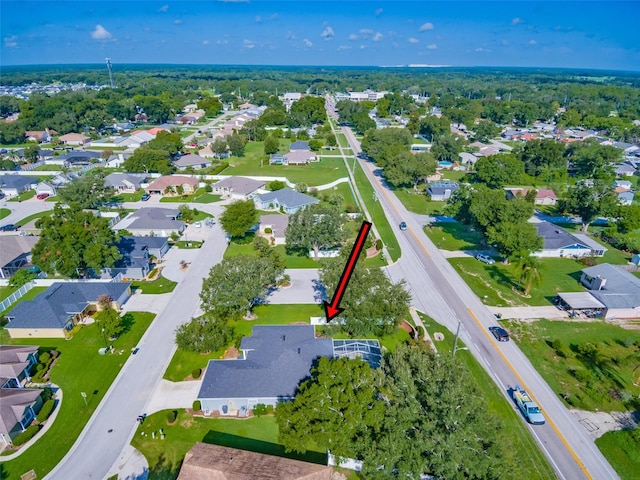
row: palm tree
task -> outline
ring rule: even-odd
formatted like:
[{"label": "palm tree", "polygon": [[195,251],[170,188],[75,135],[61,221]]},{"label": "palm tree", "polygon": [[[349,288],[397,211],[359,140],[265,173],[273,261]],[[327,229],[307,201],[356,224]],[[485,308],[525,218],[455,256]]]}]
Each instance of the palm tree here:
[{"label": "palm tree", "polygon": [[541,282],[540,270],[541,264],[538,258],[533,256],[528,252],[520,252],[516,257],[513,266],[517,276],[518,282],[524,291],[524,295],[528,296],[532,287],[538,287]]}]

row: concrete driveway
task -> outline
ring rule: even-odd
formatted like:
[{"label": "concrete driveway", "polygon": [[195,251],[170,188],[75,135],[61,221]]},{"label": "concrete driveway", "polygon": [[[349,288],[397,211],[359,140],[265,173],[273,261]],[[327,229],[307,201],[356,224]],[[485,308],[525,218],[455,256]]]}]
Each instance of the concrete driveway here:
[{"label": "concrete driveway", "polygon": [[135,311],[144,312],[149,312],[159,314],[168,304],[171,299],[173,293],[161,294],[151,294],[137,293],[142,291],[141,290],[137,290],[122,307],[123,312]]},{"label": "concrete driveway", "polygon": [[173,382],[162,379],[157,386],[152,395],[146,407],[145,414],[149,415],[162,410],[183,408],[187,409],[192,407],[193,403],[197,398],[202,382],[201,380],[178,382]]},{"label": "concrete driveway", "polygon": [[320,288],[319,281],[319,269],[288,269],[284,272],[290,276],[292,285],[289,287],[279,289],[272,292],[267,298],[267,303],[274,304],[308,304],[319,303],[323,300],[324,290]]}]

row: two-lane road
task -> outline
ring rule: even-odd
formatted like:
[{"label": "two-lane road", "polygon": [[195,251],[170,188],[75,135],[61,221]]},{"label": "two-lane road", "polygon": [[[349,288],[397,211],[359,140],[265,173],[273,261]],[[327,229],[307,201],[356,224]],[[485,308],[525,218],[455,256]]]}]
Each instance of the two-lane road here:
[{"label": "two-lane road", "polygon": [[[528,427],[561,479],[614,479],[618,476],[587,434],[538,373],[514,342],[498,343],[488,332],[487,327],[496,324],[494,317],[467,285],[424,233],[422,227],[404,207],[394,194],[380,183],[380,178],[373,173],[374,167],[368,162],[360,160],[360,164],[376,190],[379,201],[397,236],[402,250],[402,258],[387,270],[394,280],[405,279],[411,291],[415,306],[421,309],[453,331],[461,321],[463,328],[462,338],[505,395],[508,387],[518,384],[528,390],[542,408],[547,419],[547,425]],[[344,132],[355,154],[361,151],[359,143],[349,128],[343,128]],[[405,231],[399,231],[398,224],[404,220],[409,228]]]}]

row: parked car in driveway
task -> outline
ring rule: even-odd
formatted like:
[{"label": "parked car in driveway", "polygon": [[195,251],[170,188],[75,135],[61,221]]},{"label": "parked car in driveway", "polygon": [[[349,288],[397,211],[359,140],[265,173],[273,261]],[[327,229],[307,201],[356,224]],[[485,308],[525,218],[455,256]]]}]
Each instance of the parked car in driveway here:
[{"label": "parked car in driveway", "polygon": [[50,196],[48,193],[40,193],[42,194],[39,194],[35,197],[39,200],[43,200]]},{"label": "parked car in driveway", "polygon": [[148,201],[150,197],[150,194],[148,193],[144,193],[141,197],[141,201]]},{"label": "parked car in driveway", "polygon": [[489,265],[495,264],[495,260],[491,257],[487,255],[482,254],[478,254],[475,258],[480,261]]},{"label": "parked car in driveway", "polygon": [[19,227],[13,224],[7,224],[0,227],[0,231],[17,231]]},{"label": "parked car in driveway", "polygon": [[504,342],[508,342],[509,340],[509,335],[507,331],[501,327],[495,326],[491,326],[493,327],[489,327],[489,330],[494,336],[498,341]]}]

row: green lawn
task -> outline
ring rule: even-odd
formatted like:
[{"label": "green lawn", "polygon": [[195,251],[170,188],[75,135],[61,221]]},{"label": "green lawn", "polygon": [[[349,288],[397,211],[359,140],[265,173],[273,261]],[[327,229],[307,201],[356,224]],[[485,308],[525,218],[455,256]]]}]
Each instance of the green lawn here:
[{"label": "green lawn", "polygon": [[146,192],[141,189],[133,193],[120,193],[113,198],[113,201],[120,202],[136,202],[140,201],[142,196]]},{"label": "green lawn", "polygon": [[202,241],[188,241],[182,240],[180,241],[173,241],[169,242],[171,246],[174,246],[180,249],[196,249],[201,248],[204,242]]},{"label": "green lawn", "polygon": [[0,220],[10,215],[11,214],[11,210],[6,208],[0,208]]},{"label": "green lawn", "polygon": [[8,201],[13,202],[19,202],[27,200],[33,198],[36,194],[35,190],[28,190],[16,196],[9,199]]},{"label": "green lawn", "polygon": [[[593,411],[621,411],[640,408],[639,394],[640,388],[633,385],[633,371],[639,364],[637,353],[640,342],[640,331],[625,329],[602,321],[590,322],[568,322],[541,320],[533,323],[507,322],[510,334],[550,386],[563,400],[567,406]],[[597,346],[599,354],[594,359],[579,353],[578,346],[589,342]],[[559,339],[562,343],[560,355],[550,344]],[[636,377],[640,376],[640,372],[636,372]]]},{"label": "green lawn", "polygon": [[[35,343],[43,347],[60,351],[59,359],[51,372],[51,380],[63,389],[64,397],[58,416],[48,432],[17,459],[2,463],[4,478],[17,480],[23,474],[34,468],[37,478],[43,478],[63,457],[75,441],[125,362],[129,357],[129,352],[138,342],[155,316],[149,313],[132,312],[128,331],[120,336],[113,344],[116,352],[123,351],[122,355],[118,354],[98,355],[98,349],[104,346],[104,341],[95,324],[83,327],[72,340],[58,339],[38,339],[38,343],[31,339],[8,339],[4,329],[1,343],[15,345],[31,345]],[[87,392],[87,407],[80,392]]]},{"label": "green lawn", "polygon": [[386,246],[393,261],[397,261],[401,254],[400,247],[381,206],[379,202],[373,200],[374,189],[364,172],[359,164],[356,164],[354,175],[360,193],[372,218],[372,222],[376,227],[381,237],[381,239]]},{"label": "green lawn", "polygon": [[149,282],[142,280],[136,280],[132,282],[132,289],[141,289],[143,294],[160,294],[169,293],[173,291],[176,287],[177,283],[166,278],[161,275],[156,279]]},{"label": "green lawn", "polygon": [[449,222],[445,223],[440,223],[424,229],[426,235],[430,238],[437,248],[451,251],[464,250],[471,250],[486,249],[487,245],[483,243],[483,237],[481,233],[463,224],[455,222]]},{"label": "green lawn", "polygon": [[269,176],[286,177],[290,182],[297,183],[304,182],[311,186],[322,185],[344,177],[348,176],[343,160],[339,158],[323,158],[319,161],[299,166],[269,165],[263,152],[264,147],[263,142],[251,142],[246,145],[244,157],[231,156],[228,160],[230,166],[220,173],[225,175],[248,176]]},{"label": "green lawn", "polygon": [[220,195],[216,195],[209,193],[204,193],[192,201],[195,203],[212,203],[220,201],[223,197]]},{"label": "green lawn", "polygon": [[8,297],[12,293],[18,289],[16,287],[6,286],[0,286],[0,301],[1,301]]},{"label": "green lawn", "polygon": [[[148,417],[138,429],[132,441],[132,445],[144,454],[149,464],[149,478],[163,480],[176,479],[180,465],[187,451],[197,442],[202,442],[306,461],[326,465],[326,454],[318,451],[313,444],[308,445],[309,451],[303,455],[284,453],[284,447],[277,442],[278,431],[274,416],[257,417],[245,419],[221,419],[192,417],[184,411],[180,411],[176,425],[168,426],[166,422],[167,411],[162,411]],[[152,432],[157,431],[162,428],[166,436],[164,440],[152,439]],[[140,435],[144,432],[145,436]]]},{"label": "green lawn", "polygon": [[24,218],[15,223],[17,224],[16,225],[21,227],[25,225],[33,220],[49,216],[53,213],[53,210],[46,210],[48,211],[39,212],[35,213]]},{"label": "green lawn", "polygon": [[58,202],[58,198],[57,195],[53,195],[55,196],[50,196],[45,199],[44,201],[47,202],[51,202],[55,203]]},{"label": "green lawn", "polygon": [[492,265],[487,265],[473,258],[449,258],[450,262],[478,297],[484,300],[484,304],[498,306],[516,306],[520,305],[541,306],[553,305],[553,297],[560,292],[572,292],[587,291],[579,284],[580,271],[586,266],[572,259],[546,258],[540,259],[542,265],[541,272],[541,287],[531,289],[530,297],[524,297],[517,288],[517,284],[512,265],[504,265],[498,261]]},{"label": "green lawn", "polygon": [[[458,350],[456,357],[466,366],[480,393],[486,400],[487,413],[498,418],[501,424],[499,443],[501,457],[510,468],[506,469],[505,479],[518,479],[524,478],[528,480],[557,478],[548,462],[533,439],[521,417],[514,407],[500,392],[494,382],[470,352],[466,350]],[[425,314],[419,313],[432,339],[435,332],[441,332],[444,336],[444,341],[434,342],[440,355],[450,355],[453,350],[454,335]],[[464,347],[463,341],[458,341],[458,347]]]},{"label": "green lawn", "polygon": [[[442,180],[449,180],[458,182],[464,178],[467,173],[467,172],[463,171],[447,170],[441,170],[442,176]],[[445,203],[447,202],[443,202],[441,203]]]},{"label": "green lawn", "polygon": [[[7,309],[3,312],[0,312],[0,315],[4,315],[10,312],[17,305],[22,301],[31,300],[40,293],[46,290],[49,287],[33,287]],[[2,300],[11,293],[10,291],[7,295],[2,297]],[[1,287],[8,289],[12,287]],[[6,331],[2,330],[3,334]]]},{"label": "green lawn", "polygon": [[[286,247],[283,245],[279,245],[274,247],[277,252],[285,259],[285,268],[320,268],[321,264],[309,257],[306,257],[294,255],[288,255],[286,252]],[[238,255],[243,255],[256,256],[257,252],[253,247],[251,242],[244,244],[237,243],[232,241],[225,251],[224,258],[229,258]]]},{"label": "green lawn", "polygon": [[189,195],[173,196],[163,196],[160,200],[160,202],[165,203],[188,203],[193,202],[199,197],[205,194],[206,192],[204,187],[197,189],[194,193]]},{"label": "green lawn", "polygon": [[628,430],[617,431],[609,432],[596,440],[596,444],[603,454],[608,459],[612,466],[620,476],[622,480],[636,480],[640,471],[640,438],[637,432],[633,432]]}]

